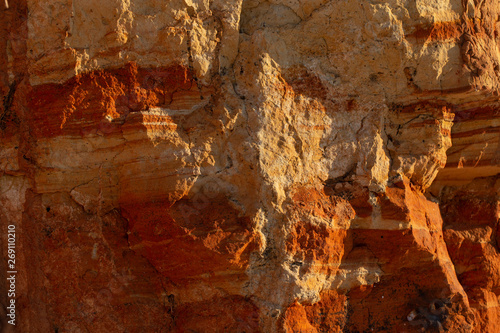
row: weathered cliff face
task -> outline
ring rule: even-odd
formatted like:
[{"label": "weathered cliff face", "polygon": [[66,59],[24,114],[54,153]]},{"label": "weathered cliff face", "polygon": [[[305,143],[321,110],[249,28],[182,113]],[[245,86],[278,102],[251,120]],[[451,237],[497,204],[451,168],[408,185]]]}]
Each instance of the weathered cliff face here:
[{"label": "weathered cliff face", "polygon": [[[0,10],[0,191],[3,265],[7,258],[7,225],[16,225],[17,332],[440,332],[500,332],[500,228],[500,103],[497,95],[500,88],[500,5],[494,0],[338,0],[233,0],[111,1],[77,0],[7,0]],[[0,273],[0,303],[8,304],[5,264]],[[3,330],[11,329],[2,316]]]}]

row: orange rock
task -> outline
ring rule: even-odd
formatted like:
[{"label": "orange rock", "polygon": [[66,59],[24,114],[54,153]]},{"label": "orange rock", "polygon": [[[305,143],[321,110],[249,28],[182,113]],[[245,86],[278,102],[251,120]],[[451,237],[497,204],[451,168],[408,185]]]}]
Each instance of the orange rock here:
[{"label": "orange rock", "polygon": [[[493,1],[377,1],[244,1],[134,1],[0,0],[0,227],[16,226],[16,329],[20,332],[431,332],[500,332],[499,181],[500,167],[498,94],[500,83],[498,4]],[[0,268],[0,314],[11,300],[5,265]],[[4,232],[0,252],[4,261],[9,255]],[[0,332],[13,329],[2,318]]]},{"label": "orange rock", "polygon": [[181,200],[172,205],[167,202],[122,204],[121,209],[128,222],[128,239],[131,249],[145,257],[157,270],[161,275],[166,277],[175,284],[182,283],[192,279],[197,280],[206,279],[218,284],[242,279],[239,284],[244,283],[244,271],[248,265],[249,255],[257,247],[257,241],[253,235],[251,223],[247,217],[239,216],[239,212],[232,207],[224,197],[219,196],[207,202],[195,202],[187,200]]},{"label": "orange rock", "polygon": [[444,236],[450,256],[454,263],[458,278],[467,293],[471,307],[475,313],[477,324],[475,332],[493,332],[499,329],[499,322],[500,310],[497,299],[500,293],[500,272],[498,248],[498,236],[497,232],[500,213],[499,208],[498,177],[491,177],[477,180],[473,183],[460,187],[448,187],[443,190],[441,205],[444,222]]},{"label": "orange rock", "polygon": [[214,332],[219,332],[223,331],[230,332],[259,332],[259,310],[250,300],[240,296],[233,296],[231,297],[217,298],[203,302],[183,304],[176,309],[175,327],[171,332],[188,332],[193,331]]}]

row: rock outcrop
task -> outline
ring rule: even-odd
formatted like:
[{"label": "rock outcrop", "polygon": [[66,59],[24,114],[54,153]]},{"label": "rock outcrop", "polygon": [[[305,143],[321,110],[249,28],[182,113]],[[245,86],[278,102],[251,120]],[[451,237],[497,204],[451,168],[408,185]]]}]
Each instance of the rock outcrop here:
[{"label": "rock outcrop", "polygon": [[[492,0],[266,0],[174,0],[170,1],[0,0],[0,224],[2,232],[0,302],[7,306],[7,225],[16,227],[16,332],[500,332],[500,99],[500,3]],[[2,330],[12,331],[2,311]]]}]

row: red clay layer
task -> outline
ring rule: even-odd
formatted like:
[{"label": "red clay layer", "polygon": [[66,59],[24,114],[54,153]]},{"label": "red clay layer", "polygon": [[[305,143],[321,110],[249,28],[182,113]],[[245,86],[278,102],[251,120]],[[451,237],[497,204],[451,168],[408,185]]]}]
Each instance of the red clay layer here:
[{"label": "red clay layer", "polygon": [[418,25],[414,27],[416,29],[410,34],[406,35],[407,38],[416,38],[417,40],[432,41],[442,41],[452,39],[459,39],[462,33],[461,21],[453,21],[451,22],[439,22],[432,25]]},{"label": "red clay layer", "polygon": [[80,136],[102,128],[109,133],[120,131],[119,126],[109,122],[105,117],[118,118],[123,117],[131,112],[145,110],[152,107],[169,105],[174,92],[189,91],[194,83],[193,76],[187,68],[180,66],[150,69],[140,68],[134,63],[129,63],[126,67],[110,70],[99,70],[76,76],[62,84],[46,84],[33,87],[29,95],[28,106],[30,110],[29,124],[36,138],[48,138],[63,135],[69,135]]}]

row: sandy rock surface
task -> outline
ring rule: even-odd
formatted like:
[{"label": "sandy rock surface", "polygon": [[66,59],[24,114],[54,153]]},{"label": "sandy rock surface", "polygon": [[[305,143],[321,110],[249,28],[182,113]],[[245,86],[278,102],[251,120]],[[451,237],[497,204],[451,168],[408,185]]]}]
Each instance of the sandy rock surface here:
[{"label": "sandy rock surface", "polygon": [[[3,259],[0,274],[0,304],[7,306],[7,225],[16,225],[16,332],[29,332],[482,332],[500,332],[500,101],[500,4],[492,0],[233,0],[107,0],[0,0],[0,219]],[[1,332],[13,329],[4,322],[2,310]]]}]

